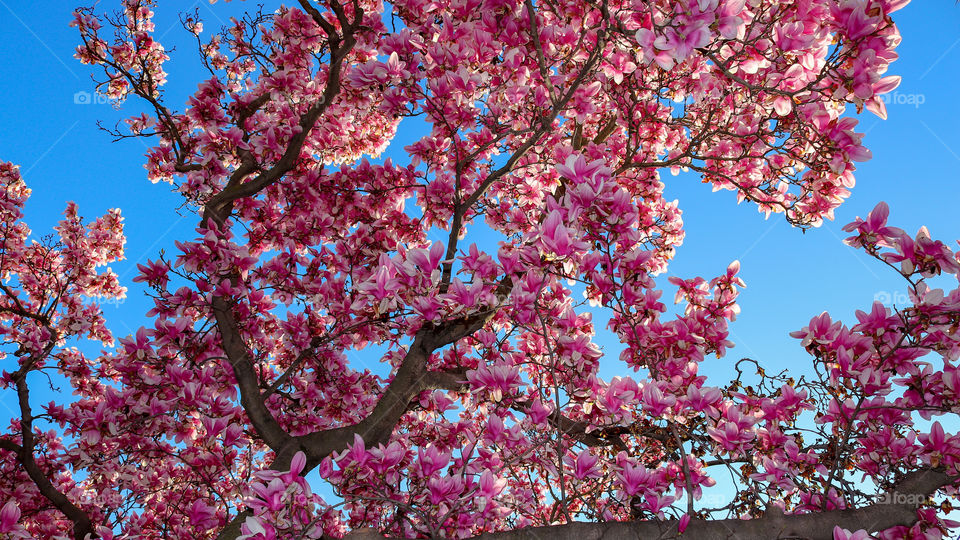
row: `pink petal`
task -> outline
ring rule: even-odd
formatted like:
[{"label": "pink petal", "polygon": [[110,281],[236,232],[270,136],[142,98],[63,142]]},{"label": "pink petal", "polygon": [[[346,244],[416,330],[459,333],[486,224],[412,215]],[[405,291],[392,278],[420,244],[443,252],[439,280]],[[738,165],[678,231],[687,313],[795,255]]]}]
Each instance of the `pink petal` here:
[{"label": "pink petal", "polygon": [[886,108],[885,103],[882,99],[876,96],[865,102],[865,108],[869,111],[873,113],[883,120],[887,120],[887,112]]}]

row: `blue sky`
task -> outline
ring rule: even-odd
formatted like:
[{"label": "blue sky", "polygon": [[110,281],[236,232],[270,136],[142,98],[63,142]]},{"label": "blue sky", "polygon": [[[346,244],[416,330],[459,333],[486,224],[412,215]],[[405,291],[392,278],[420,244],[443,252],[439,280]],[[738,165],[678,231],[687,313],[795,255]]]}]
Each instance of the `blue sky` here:
[{"label": "blue sky", "polygon": [[[883,121],[867,112],[859,117],[874,159],[858,166],[857,185],[850,200],[837,211],[837,220],[803,234],[775,216],[766,221],[750,204],[737,205],[733,192],[714,193],[691,175],[665,176],[668,198],[678,198],[688,234],[669,272],[682,277],[719,275],[732,260],[740,259],[747,287],[741,295],[742,314],[731,330],[736,345],[727,359],[749,356],[774,369],[809,367],[810,359],[788,335],[824,310],[850,322],[856,309],[867,309],[876,296],[902,302],[907,290],[892,272],[843,244],[841,226],[884,200],[891,204],[891,223],[912,232],[925,223],[934,237],[951,243],[960,236],[956,206],[960,200],[960,133],[955,127],[960,115],[956,86],[960,78],[960,7],[951,2],[915,2],[894,15],[902,32],[901,58],[889,70],[905,79],[888,104],[889,120]],[[187,210],[176,212],[182,200],[166,184],[150,185],[143,169],[145,145],[136,139],[113,143],[110,136],[96,128],[99,119],[108,127],[137,110],[128,104],[120,111],[92,95],[91,70],[72,58],[78,35],[68,25],[74,3],[58,0],[42,3],[0,0],[0,51],[0,126],[0,160],[17,162],[33,194],[26,208],[27,221],[37,235],[49,233],[69,199],[78,202],[82,214],[90,219],[113,207],[122,208],[128,240],[127,259],[112,266],[130,290],[123,304],[104,306],[111,328],[120,337],[148,322],[143,315],[151,305],[131,280],[136,274],[136,263],[155,257],[161,248],[172,252],[173,240],[191,237],[197,219]],[[192,45],[177,22],[175,9],[196,7],[210,29],[240,9],[256,7],[251,1],[211,5],[206,1],[162,3],[156,21],[160,42],[178,47],[169,64],[168,103],[180,108],[201,78]],[[731,377],[732,362],[721,361],[703,367],[706,373],[719,377],[712,384],[722,384]],[[403,161],[402,143],[387,152]],[[12,395],[0,395],[0,403],[13,405]],[[406,141],[417,135],[408,131],[401,134]]]}]

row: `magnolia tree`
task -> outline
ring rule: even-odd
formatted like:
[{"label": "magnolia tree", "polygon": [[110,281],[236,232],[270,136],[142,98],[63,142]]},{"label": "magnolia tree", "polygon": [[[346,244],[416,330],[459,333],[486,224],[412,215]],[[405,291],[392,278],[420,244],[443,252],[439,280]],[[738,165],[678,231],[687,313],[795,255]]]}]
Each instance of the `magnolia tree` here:
[{"label": "magnolia tree", "polygon": [[[176,538],[271,539],[358,537],[609,538],[941,538],[956,524],[945,519],[960,480],[960,441],[933,418],[960,411],[960,290],[932,289],[929,277],[960,273],[957,255],[922,229],[915,236],[888,225],[886,204],[848,226],[849,242],[903,276],[912,303],[894,311],[874,302],[851,327],[821,314],[793,335],[813,358],[808,376],[770,375],[755,361],[740,360],[735,381],[706,381],[698,365],[725,356],[740,281],[737,262],[712,279],[670,278],[686,311],[669,317],[653,277],[663,273],[683,237],[681,212],[663,197],[662,172],[686,170],[799,227],[817,226],[850,194],[855,162],[870,158],[848,112],[885,114],[883,95],[900,81],[885,74],[901,38],[890,16],[907,0],[599,0],[299,1],[297,6],[250,14],[212,34],[194,14],[182,16],[209,74],[183,108],[164,99],[166,49],[155,40],[151,0],[124,0],[114,13],[77,9],[78,59],[96,70],[101,93],[147,107],[115,136],[144,138],[148,179],[172,184],[198,216],[197,236],[178,242],[176,255],[142,264],[139,277],[153,296],[152,324],[115,343],[97,301],[126,294],[105,264],[123,257],[122,219],[116,210],[86,225],[71,203],[54,235],[34,242],[20,212],[29,192],[15,165],[0,165],[0,334],[3,338],[2,389],[16,395],[20,413],[0,437],[0,538]],[[405,117],[420,117],[430,132],[403,149],[404,161],[375,162]],[[601,354],[590,315],[600,309],[610,314],[609,329],[623,345],[618,357]],[[73,394],[43,406],[30,396],[47,375],[69,380]],[[81,337],[101,342],[109,350],[94,359],[72,346]],[[383,369],[361,370],[346,358],[354,351]],[[304,476],[313,470],[327,485],[321,497]],[[633,375],[603,379],[599,367]]]}]

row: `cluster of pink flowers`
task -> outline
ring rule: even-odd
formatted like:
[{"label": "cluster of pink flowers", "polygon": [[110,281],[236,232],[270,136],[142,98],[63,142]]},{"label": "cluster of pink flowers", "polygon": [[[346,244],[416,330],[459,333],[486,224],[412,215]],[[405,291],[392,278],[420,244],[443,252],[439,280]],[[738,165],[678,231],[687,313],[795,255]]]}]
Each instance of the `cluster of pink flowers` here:
[{"label": "cluster of pink flowers", "polygon": [[[959,255],[921,229],[914,236],[887,224],[886,204],[848,226],[849,242],[900,273],[910,288],[910,304],[893,309],[876,302],[850,326],[823,313],[793,335],[813,358],[816,378],[800,379],[737,366],[738,380],[722,385],[706,380],[700,364],[725,360],[743,282],[737,260],[711,278],[668,276],[682,310],[669,316],[658,281],[685,237],[680,203],[666,200],[661,172],[695,171],[708,183],[800,226],[817,226],[845,200],[854,184],[855,163],[871,157],[846,107],[886,116],[881,97],[900,82],[887,72],[901,38],[890,16],[904,0],[698,0],[521,2],[500,0],[315,1],[237,20],[209,39],[195,17],[183,20],[210,73],[179,112],[163,101],[165,50],[156,40],[151,0],[125,0],[115,17],[78,9],[79,60],[104,70],[100,91],[115,99],[140,97],[150,108],[127,122],[131,135],[157,137],[145,156],[148,179],[173,183],[199,217],[196,235],[176,243],[175,254],[137,265],[153,302],[151,324],[114,343],[96,300],[126,294],[107,264],[123,256],[122,218],[117,210],[86,224],[70,203],[51,243],[31,242],[21,211],[29,193],[15,166],[0,163],[0,333],[4,361],[0,390],[16,393],[22,410],[0,439],[0,536],[15,538],[64,536],[213,538],[227,526],[245,540],[335,536],[366,526],[397,537],[465,537],[511,528],[578,521],[663,520],[681,532],[719,514],[758,519],[768,510],[799,514],[870,505],[869,485],[879,494],[920,470],[949,477],[930,492],[953,496],[960,471],[960,436],[934,417],[960,412],[960,290],[933,289],[931,278],[960,274]],[[957,525],[926,501],[909,524],[888,528],[880,538],[939,538]],[[393,139],[401,120],[414,115],[430,124],[426,134],[405,146],[408,162],[373,161]],[[32,402],[27,378],[52,371],[65,378],[75,394],[42,407]],[[618,358],[595,343],[597,307],[623,346]],[[705,496],[724,492],[717,479],[732,475],[737,495],[719,510]],[[92,359],[69,346],[74,338],[90,338],[111,349]],[[336,498],[320,498],[305,477],[316,467]],[[631,376],[600,377],[604,362],[618,362]],[[835,539],[861,539],[869,533],[837,527]],[[387,28],[386,6],[401,24]]]}]

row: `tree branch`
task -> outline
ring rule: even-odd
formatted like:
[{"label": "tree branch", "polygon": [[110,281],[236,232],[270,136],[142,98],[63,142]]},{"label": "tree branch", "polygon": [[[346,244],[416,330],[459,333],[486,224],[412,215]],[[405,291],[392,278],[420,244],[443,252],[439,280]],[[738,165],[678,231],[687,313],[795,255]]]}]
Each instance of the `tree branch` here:
[{"label": "tree branch", "polygon": [[259,435],[270,448],[277,452],[291,441],[292,437],[282,428],[267,407],[261,397],[259,381],[247,348],[241,337],[238,325],[232,312],[232,308],[223,297],[214,296],[211,305],[220,332],[223,349],[231,366],[239,389],[241,405]]},{"label": "tree branch", "polygon": [[354,425],[312,433],[297,438],[298,448],[288,455],[278,455],[274,465],[282,468],[288,465],[296,450],[303,450],[307,457],[307,471],[330,454],[343,449],[353,442],[354,436],[359,434],[367,445],[386,443],[395,426],[407,409],[410,402],[417,394],[438,382],[437,376],[426,371],[427,360],[434,351],[472,334],[481,328],[497,311],[492,310],[464,318],[446,322],[436,325],[429,324],[417,332],[413,342],[393,379],[387,387],[374,409],[366,418]]},{"label": "tree branch", "polygon": [[[691,519],[682,537],[699,540],[793,539],[820,540],[832,540],[835,525],[850,530],[866,529],[871,533],[897,526],[912,526],[917,520],[917,506],[910,504],[890,504],[879,502],[865,507],[797,515],[788,515],[772,512],[763,517],[749,520],[732,519],[718,520]],[[470,540],[541,540],[545,538],[556,540],[660,540],[680,537],[677,520],[591,523],[575,522],[562,525],[535,527],[478,535]],[[930,496],[939,489],[958,480],[939,469],[927,469],[908,474],[889,494],[898,496],[886,500],[916,500],[911,495]],[[363,540],[385,539],[390,537],[368,533]]]},{"label": "tree branch", "polygon": [[[97,538],[92,522],[87,513],[72,503],[50,480],[46,474],[36,462],[33,454],[34,450],[33,418],[29,403],[29,390],[26,379],[26,373],[17,378],[16,385],[21,415],[21,436],[22,442],[17,453],[18,460],[25,471],[42,495],[51,502],[54,507],[65,515],[74,525],[74,537],[78,540],[85,539],[89,534],[91,538]],[[5,444],[5,449],[12,449]]]},{"label": "tree branch", "polygon": [[[491,310],[482,313],[436,325],[429,324],[418,332],[397,372],[371,413],[357,424],[292,438],[291,442],[275,450],[276,456],[270,467],[275,470],[288,470],[292,459],[297,451],[303,451],[307,458],[307,464],[301,474],[306,474],[314,468],[327,456],[352,444],[355,435],[359,434],[367,445],[385,443],[399,420],[406,411],[410,402],[418,393],[436,383],[439,379],[426,370],[426,363],[433,351],[472,334],[481,328],[497,311]],[[242,522],[253,513],[242,511],[219,533],[218,540],[234,539],[240,535]]]}]

